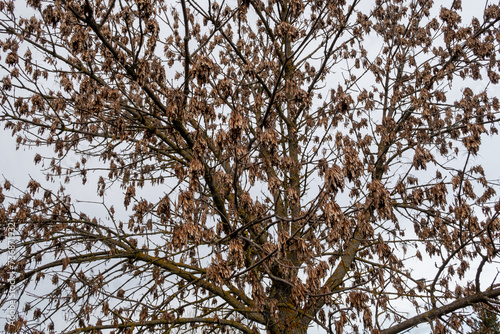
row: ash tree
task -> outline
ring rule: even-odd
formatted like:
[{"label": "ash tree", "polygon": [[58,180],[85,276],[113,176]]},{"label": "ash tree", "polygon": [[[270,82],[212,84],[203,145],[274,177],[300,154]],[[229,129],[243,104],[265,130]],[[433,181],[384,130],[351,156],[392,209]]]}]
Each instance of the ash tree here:
[{"label": "ash tree", "polygon": [[[499,260],[500,235],[498,175],[487,175],[480,162],[482,140],[497,133],[500,105],[497,97],[499,76],[500,6],[487,1],[479,17],[466,17],[459,0],[439,2],[420,0],[276,0],[204,1],[107,0],[1,1],[0,6],[1,125],[16,138],[18,148],[33,147],[34,163],[45,172],[46,179],[31,178],[28,185],[1,180],[0,226],[3,240],[2,259],[12,256],[1,268],[0,298],[3,309],[10,305],[11,290],[15,287],[17,308],[14,320],[4,319],[6,333],[304,333],[318,330],[329,333],[398,333],[427,322],[435,333],[467,331],[466,323],[472,321],[468,306],[497,308],[500,286],[491,274]],[[94,207],[80,203],[91,194],[98,199]],[[71,192],[72,185],[84,182],[86,191]],[[7,236],[14,230],[13,248],[6,248]]]}]

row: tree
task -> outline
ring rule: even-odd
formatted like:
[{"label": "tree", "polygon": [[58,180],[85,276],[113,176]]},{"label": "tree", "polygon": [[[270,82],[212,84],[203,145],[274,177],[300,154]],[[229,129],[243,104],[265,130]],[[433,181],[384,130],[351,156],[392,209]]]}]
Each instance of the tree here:
[{"label": "tree", "polygon": [[498,320],[497,314],[487,309],[482,308],[478,313],[477,319],[473,320],[473,324],[471,334],[496,334],[500,333],[500,324]]},{"label": "tree", "polygon": [[[439,5],[423,0],[329,1],[307,0],[178,1],[174,3],[151,0],[28,0],[26,4],[1,0],[2,125],[16,137],[18,146],[51,147],[53,154],[38,149],[33,162],[43,164],[48,180],[31,179],[26,190],[6,180],[2,182],[0,219],[4,242],[3,256],[10,260],[1,270],[2,307],[10,305],[10,291],[16,286],[18,313],[4,326],[7,333],[100,333],[233,332],[306,333],[312,325],[330,333],[355,332],[398,333],[428,321],[436,333],[460,330],[469,305],[498,302],[500,286],[483,276],[499,259],[500,221],[499,182],[476,163],[483,138],[497,133],[500,103],[493,93],[499,79],[500,6],[487,3],[482,16],[462,22],[461,0]],[[96,209],[84,211],[68,184],[57,191],[52,182],[84,182],[102,199],[103,215]],[[123,205],[113,205],[117,188],[123,196]],[[79,157],[70,166],[67,156]]]}]

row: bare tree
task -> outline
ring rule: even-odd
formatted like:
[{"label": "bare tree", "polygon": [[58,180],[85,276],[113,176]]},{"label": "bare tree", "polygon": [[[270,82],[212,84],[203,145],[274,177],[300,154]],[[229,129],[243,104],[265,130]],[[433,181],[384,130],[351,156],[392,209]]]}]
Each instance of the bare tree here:
[{"label": "bare tree", "polygon": [[[208,1],[102,0],[29,0],[25,3],[0,0],[2,125],[16,137],[18,146],[50,147],[54,151],[37,151],[33,162],[43,164],[48,180],[31,179],[26,189],[4,180],[0,189],[0,225],[3,237],[16,236],[2,254],[10,261],[1,268],[1,305],[8,308],[15,285],[19,304],[14,319],[4,326],[7,333],[158,333],[179,332],[306,333],[312,325],[330,333],[354,332],[397,333],[428,322],[435,333],[458,332],[471,317],[466,311],[468,305],[498,307],[499,284],[482,276],[499,262],[500,235],[498,181],[475,162],[483,137],[497,134],[500,101],[491,93],[499,78],[500,6],[487,3],[482,17],[462,22],[461,0],[453,0],[440,7],[427,0],[270,0]],[[86,185],[102,199],[103,215],[81,210],[80,194],[56,188],[50,181],[81,179],[85,183],[90,175],[99,180]],[[109,206],[119,185],[124,206]],[[69,167],[67,155],[78,156],[78,161]]]}]

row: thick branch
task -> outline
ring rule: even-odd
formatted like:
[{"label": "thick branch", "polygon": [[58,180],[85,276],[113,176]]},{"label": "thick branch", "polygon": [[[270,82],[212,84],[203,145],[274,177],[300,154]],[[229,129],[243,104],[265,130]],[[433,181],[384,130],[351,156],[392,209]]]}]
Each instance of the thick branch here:
[{"label": "thick branch", "polygon": [[[157,258],[141,252],[137,252],[134,257],[135,259],[155,264],[157,266],[162,268],[175,275],[184,279],[189,282],[195,282],[195,284],[209,291],[225,300],[228,303],[236,310],[248,319],[264,324],[265,322],[264,318],[250,308],[246,307],[244,303],[235,298],[231,294],[220,287],[186,271],[183,270],[176,265],[165,259]],[[248,299],[244,293],[240,292],[237,296],[243,300],[248,301]],[[232,288],[232,292],[236,293],[238,291]]]},{"label": "thick branch", "polygon": [[202,323],[216,325],[224,325],[228,326],[233,327],[237,329],[243,333],[253,334],[254,333],[251,329],[236,321],[226,319],[212,318],[195,317],[193,318],[163,319],[154,320],[145,322],[132,322],[120,324],[103,325],[99,326],[91,326],[67,332],[65,334],[72,334],[90,332],[92,333],[99,330],[110,329],[121,329],[143,327],[147,327],[157,325],[177,325],[198,323]]},{"label": "thick branch", "polygon": [[381,331],[380,334],[392,334],[399,333],[420,324],[450,313],[474,304],[487,301],[490,298],[497,298],[500,294],[500,287],[470,296],[459,299],[451,303],[438,308],[434,308],[431,310],[422,314],[418,315],[392,327]]}]

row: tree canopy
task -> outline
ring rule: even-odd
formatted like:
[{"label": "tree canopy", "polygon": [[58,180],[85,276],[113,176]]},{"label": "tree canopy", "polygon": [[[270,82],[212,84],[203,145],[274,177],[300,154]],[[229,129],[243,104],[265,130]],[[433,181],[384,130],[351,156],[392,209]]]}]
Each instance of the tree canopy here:
[{"label": "tree canopy", "polygon": [[[483,138],[497,135],[500,103],[497,97],[500,65],[500,6],[487,2],[479,17],[467,17],[460,0],[435,4],[430,0],[245,0],[231,1],[81,0],[0,1],[1,126],[16,138],[18,147],[33,147],[34,163],[45,172],[46,179],[32,178],[27,186],[2,180],[0,190],[0,220],[2,255],[0,302],[4,309],[14,304],[14,317],[4,318],[6,333],[290,333],[306,333],[312,328],[329,333],[398,333],[427,322],[435,333],[466,331],[467,305],[498,307],[499,283],[486,274],[498,264],[500,241],[499,174],[488,175],[478,159]],[[81,204],[84,193],[71,191],[71,183],[80,182],[102,202],[95,210]]]},{"label": "tree canopy", "polygon": [[478,312],[477,318],[473,322],[472,327],[472,331],[468,334],[500,334],[500,324],[497,314],[487,309],[483,308]]}]

